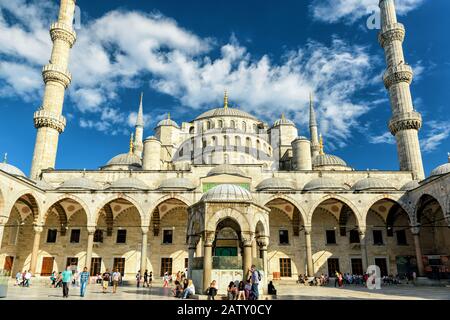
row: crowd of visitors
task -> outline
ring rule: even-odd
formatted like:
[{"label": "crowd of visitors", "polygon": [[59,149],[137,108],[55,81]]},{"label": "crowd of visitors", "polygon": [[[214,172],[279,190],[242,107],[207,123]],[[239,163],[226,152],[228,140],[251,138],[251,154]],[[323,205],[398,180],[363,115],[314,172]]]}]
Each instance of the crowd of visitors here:
[{"label": "crowd of visitors", "polygon": [[31,281],[32,275],[30,271],[29,270],[25,270],[21,273],[22,272],[17,272],[16,277],[16,281],[15,285],[19,286],[28,287],[31,285]]}]

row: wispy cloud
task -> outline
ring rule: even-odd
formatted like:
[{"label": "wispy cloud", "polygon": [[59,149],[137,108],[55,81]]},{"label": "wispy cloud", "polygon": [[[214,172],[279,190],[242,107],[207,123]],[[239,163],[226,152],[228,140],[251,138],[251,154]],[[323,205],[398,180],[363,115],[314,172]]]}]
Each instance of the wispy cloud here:
[{"label": "wispy cloud", "polygon": [[395,139],[390,132],[385,132],[384,134],[376,136],[369,136],[369,142],[373,144],[395,144]]},{"label": "wispy cloud", "polygon": [[420,140],[421,147],[424,152],[431,152],[437,149],[442,142],[449,138],[450,134],[450,121],[445,121],[441,122],[435,121],[429,121],[426,126],[426,137]]},{"label": "wispy cloud", "polygon": [[[350,24],[355,22],[361,18],[366,17],[375,11],[380,11],[378,6],[379,0],[313,0],[310,6],[310,10],[313,17],[316,20],[329,23],[345,22]],[[400,15],[404,15],[420,6],[425,0],[396,0],[397,13]]]}]

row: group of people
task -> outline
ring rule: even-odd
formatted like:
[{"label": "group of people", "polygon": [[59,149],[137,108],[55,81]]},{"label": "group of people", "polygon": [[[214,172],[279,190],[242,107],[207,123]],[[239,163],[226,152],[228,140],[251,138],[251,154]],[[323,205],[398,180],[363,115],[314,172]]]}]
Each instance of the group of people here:
[{"label": "group of people", "polygon": [[329,277],[327,275],[321,274],[321,276],[311,277],[307,277],[307,275],[306,274],[302,275],[302,274],[298,276],[298,278],[297,283],[312,286],[323,286],[328,285],[329,281]]},{"label": "group of people", "polygon": [[15,285],[19,286],[28,287],[30,286],[31,282],[32,275],[30,271],[28,270],[24,270],[21,274],[20,270],[16,275],[16,281]]},{"label": "group of people", "polygon": [[172,291],[173,295],[178,298],[185,299],[186,299],[195,295],[195,287],[193,283],[192,279],[188,279],[184,276],[183,279],[178,279],[178,277],[175,281],[175,287]]},{"label": "group of people", "polygon": [[[227,300],[257,300],[259,297],[259,285],[262,280],[262,275],[259,270],[256,269],[255,265],[253,265],[248,271],[245,281],[231,281],[227,288]],[[210,285],[206,292],[209,299],[214,300],[216,295],[218,291],[217,284],[216,280],[213,280]],[[276,290],[272,282],[270,282],[268,288],[269,294],[276,294]]]},{"label": "group of people", "polygon": [[142,276],[141,270],[138,271],[136,275],[136,280],[137,288],[139,288],[142,281],[143,280],[142,286],[150,288],[152,285],[153,277],[153,273],[152,271],[148,272],[147,268]]}]

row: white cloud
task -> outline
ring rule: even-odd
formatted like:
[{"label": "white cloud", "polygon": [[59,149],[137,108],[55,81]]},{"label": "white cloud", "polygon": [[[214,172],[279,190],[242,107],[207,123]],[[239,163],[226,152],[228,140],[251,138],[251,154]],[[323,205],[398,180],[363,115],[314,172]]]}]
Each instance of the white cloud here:
[{"label": "white cloud", "polygon": [[395,138],[390,132],[385,132],[384,134],[377,136],[369,136],[369,142],[373,144],[394,144],[396,143]]},{"label": "white cloud", "polygon": [[[322,22],[333,23],[343,21],[347,23],[353,23],[363,17],[367,17],[375,11],[380,11],[378,6],[379,0],[314,0],[310,5],[310,10],[314,19]],[[426,0],[396,0],[396,7],[398,15],[404,15],[421,5]]]},{"label": "white cloud", "polygon": [[445,121],[441,122],[435,121],[431,121],[427,123],[427,129],[425,138],[421,139],[420,142],[422,150],[427,153],[431,152],[437,149],[442,142],[447,139],[450,135],[450,121]]}]

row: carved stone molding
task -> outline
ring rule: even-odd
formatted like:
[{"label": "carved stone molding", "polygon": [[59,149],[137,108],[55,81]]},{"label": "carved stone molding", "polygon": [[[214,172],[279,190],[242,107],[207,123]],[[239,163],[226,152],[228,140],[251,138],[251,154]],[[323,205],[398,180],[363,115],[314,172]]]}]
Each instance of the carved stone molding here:
[{"label": "carved stone molding", "polygon": [[390,132],[395,136],[399,131],[406,130],[420,130],[422,123],[422,117],[418,112],[412,111],[413,112],[404,113],[395,116],[390,120],[389,125]]},{"label": "carved stone molding", "polygon": [[408,65],[404,64],[400,64],[402,65],[395,66],[388,69],[385,73],[383,78],[385,86],[388,89],[393,85],[403,82],[405,82],[409,84],[411,84],[413,77],[413,72],[412,68]]},{"label": "carved stone molding", "polygon": [[396,23],[395,24],[391,24],[383,28],[383,30],[379,33],[378,38],[378,40],[380,44],[383,48],[387,45],[388,45],[394,41],[398,41],[403,42],[403,41],[405,37],[405,29],[402,23]]},{"label": "carved stone molding", "polygon": [[51,25],[50,30],[50,34],[52,41],[58,40],[62,40],[68,43],[70,47],[71,48],[72,48],[76,41],[76,33],[71,28],[64,24],[57,22],[56,22]]},{"label": "carved stone molding", "polygon": [[45,66],[44,66],[42,71],[43,79],[46,84],[51,81],[60,83],[65,88],[66,88],[70,85],[72,77],[70,73],[66,70],[64,70],[60,67],[54,64],[49,64]]},{"label": "carved stone molding", "polygon": [[56,130],[61,134],[64,130],[66,125],[66,121],[65,117],[61,115],[55,114],[46,110],[41,109],[41,110],[36,111],[34,114],[34,122],[35,128],[48,127],[52,128]]}]

